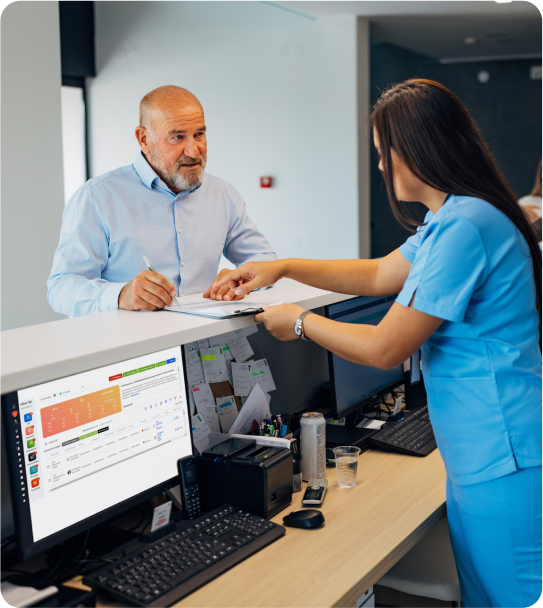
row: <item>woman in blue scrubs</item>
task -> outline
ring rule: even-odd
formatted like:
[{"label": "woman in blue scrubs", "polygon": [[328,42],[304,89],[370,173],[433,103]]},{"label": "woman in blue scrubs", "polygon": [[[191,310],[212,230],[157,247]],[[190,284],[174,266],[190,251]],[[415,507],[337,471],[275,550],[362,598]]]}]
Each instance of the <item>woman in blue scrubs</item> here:
[{"label": "woman in blue scrubs", "polygon": [[[381,158],[380,165],[392,207],[399,221],[419,228],[398,250],[379,260],[318,261],[293,259],[245,264],[214,285],[211,296],[220,300],[226,286],[236,287],[238,296],[288,277],[313,286],[342,293],[370,296],[401,293],[379,326],[341,324],[289,304],[272,307],[256,317],[278,340],[296,340],[295,322],[303,335],[351,362],[384,368],[397,366],[421,346],[430,417],[447,472],[447,506],[450,533],[465,606],[531,606],[541,596],[541,425],[542,385],[540,339],[541,315],[541,254],[536,237],[468,112],[454,95],[439,83],[417,79],[396,85],[384,92],[373,110],[374,141]],[[406,212],[400,201],[420,201],[429,209],[423,224],[417,224]]]}]

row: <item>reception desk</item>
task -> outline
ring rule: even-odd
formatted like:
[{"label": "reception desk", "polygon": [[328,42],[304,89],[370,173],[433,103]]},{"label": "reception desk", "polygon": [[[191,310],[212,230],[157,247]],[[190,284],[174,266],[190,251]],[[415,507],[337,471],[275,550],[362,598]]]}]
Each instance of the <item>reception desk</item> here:
[{"label": "reception desk", "polygon": [[[323,527],[313,530],[287,529],[285,536],[179,602],[178,606],[351,606],[443,516],[445,508],[445,472],[438,450],[423,459],[370,451],[360,456],[357,486],[350,488],[337,487],[335,469],[328,469],[329,487],[322,508],[326,521]],[[253,317],[218,320],[165,312],[142,312],[113,311],[2,332],[2,393],[9,392],[175,346],[217,335],[254,324]],[[271,412],[298,411],[311,403],[311,397],[319,381],[327,380],[326,352],[315,344],[302,342],[278,343],[263,328],[254,336],[261,341],[254,348],[256,357],[267,356],[277,385],[277,393],[272,393]],[[273,288],[279,300],[295,303],[307,309],[315,309],[353,297],[319,290],[285,279]],[[292,504],[272,520],[279,524],[287,513],[300,508],[302,493],[294,494]],[[97,605],[117,605],[100,596]],[[80,578],[75,578],[69,584],[81,587]]]}]

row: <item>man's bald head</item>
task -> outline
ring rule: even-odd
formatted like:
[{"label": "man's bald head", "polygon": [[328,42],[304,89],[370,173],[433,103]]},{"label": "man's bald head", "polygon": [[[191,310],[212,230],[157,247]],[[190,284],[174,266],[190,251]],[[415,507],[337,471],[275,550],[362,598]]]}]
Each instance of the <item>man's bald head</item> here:
[{"label": "man's bald head", "polygon": [[164,113],[173,112],[180,106],[195,106],[202,107],[198,99],[189,91],[181,87],[173,85],[166,85],[154,89],[144,96],[140,103],[140,125],[146,129],[151,133],[153,132],[153,120],[156,113]]}]

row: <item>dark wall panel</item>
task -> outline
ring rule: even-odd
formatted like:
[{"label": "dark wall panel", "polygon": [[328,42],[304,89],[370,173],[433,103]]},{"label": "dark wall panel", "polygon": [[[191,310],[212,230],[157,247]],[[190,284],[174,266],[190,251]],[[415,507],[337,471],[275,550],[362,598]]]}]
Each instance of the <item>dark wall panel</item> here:
[{"label": "dark wall panel", "polygon": [[[81,79],[95,76],[95,62],[94,1],[80,1],[60,0],[59,5],[61,56],[61,62],[63,78]],[[63,83],[69,85],[74,83],[66,81]]]},{"label": "dark wall panel", "polygon": [[[428,78],[442,83],[455,93],[465,105],[481,129],[504,174],[518,197],[528,194],[532,188],[538,163],[541,156],[542,128],[541,81],[529,80],[529,67],[542,62],[535,60],[515,60],[449,64],[441,64],[434,60],[390,44],[379,44],[371,46],[371,103],[375,103],[382,90],[389,85],[414,77]],[[409,233],[399,226],[393,216],[389,206],[382,178],[377,166],[377,158],[373,153],[371,167],[371,257],[382,257],[401,245]],[[482,69],[490,73],[490,79],[485,85],[478,82],[477,75]]]}]

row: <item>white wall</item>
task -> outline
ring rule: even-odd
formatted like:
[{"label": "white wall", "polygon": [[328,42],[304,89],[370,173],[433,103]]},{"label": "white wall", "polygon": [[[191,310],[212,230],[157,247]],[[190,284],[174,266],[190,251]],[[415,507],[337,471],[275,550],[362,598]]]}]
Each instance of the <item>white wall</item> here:
[{"label": "white wall", "polygon": [[[208,171],[231,182],[245,198],[250,214],[281,257],[340,258],[358,256],[358,244],[356,16],[309,19],[260,2],[173,2],[96,2],[97,77],[88,81],[88,107],[90,122],[91,172],[93,176],[132,162],[139,148],[134,136],[140,98],[151,89],[168,83],[183,86],[196,93],[204,107],[208,132]],[[258,178],[264,175],[274,176],[277,185],[269,190],[259,188]]]},{"label": "white wall", "polygon": [[3,10],[1,21],[1,102],[2,136],[1,149],[2,195],[1,258],[2,330],[40,323],[61,318],[48,306],[46,283],[58,241],[64,204],[63,188],[61,117],[60,97],[61,79],[58,2],[25,1],[12,3]]}]

